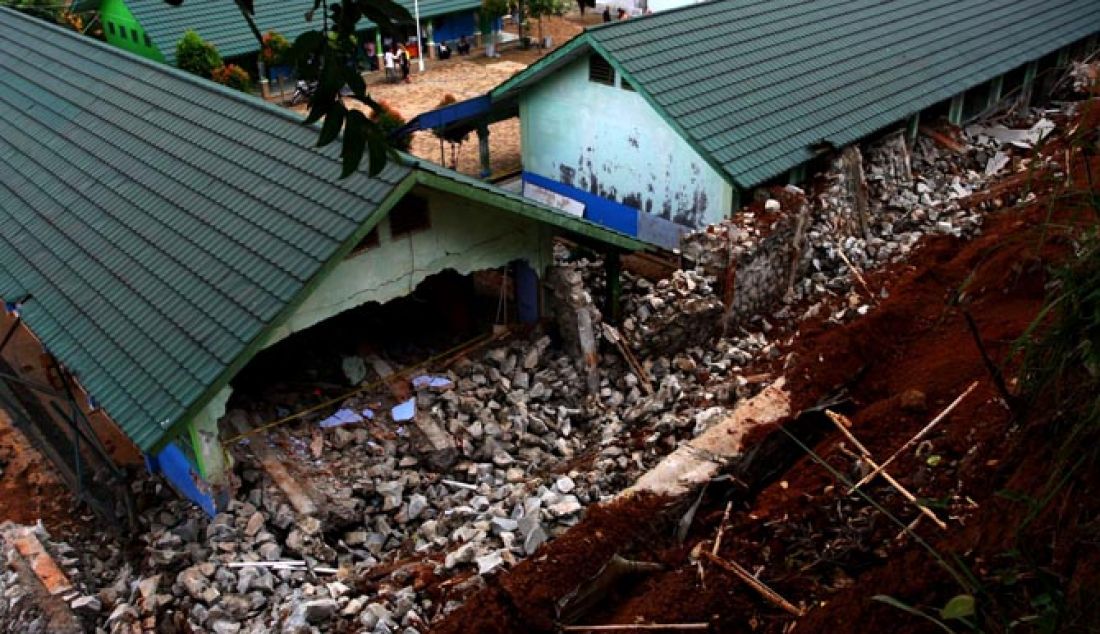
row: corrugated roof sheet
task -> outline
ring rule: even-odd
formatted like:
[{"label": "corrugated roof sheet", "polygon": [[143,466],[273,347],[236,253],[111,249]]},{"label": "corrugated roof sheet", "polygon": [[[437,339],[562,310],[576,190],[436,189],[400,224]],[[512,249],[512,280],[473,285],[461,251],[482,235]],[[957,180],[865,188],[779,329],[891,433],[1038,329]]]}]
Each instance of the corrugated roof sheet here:
[{"label": "corrugated roof sheet", "polygon": [[588,29],[566,56],[536,64],[494,91],[495,97],[512,91],[591,49],[604,53],[648,100],[708,161],[741,187],[753,187],[814,157],[811,147],[825,141],[839,148],[952,96],[1100,30],[1100,3],[1095,0],[841,0],[830,2],[807,0],[719,0]]},{"label": "corrugated roof sheet", "polygon": [[[169,6],[162,0],[126,0],[127,5],[141,26],[164,55],[167,63],[175,65],[175,47],[187,30],[194,30],[207,41],[213,43],[224,58],[254,53],[258,50],[256,41],[233,0],[186,0],[178,7]],[[292,0],[255,0],[255,21],[262,34],[274,29],[292,41],[305,30],[319,28],[320,14],[313,23],[305,21],[306,10],[312,7],[311,3]],[[425,0],[419,3],[421,20],[480,7],[480,0]],[[413,0],[396,0],[412,14],[414,9]],[[371,28],[374,24],[365,19],[360,22],[360,28]]]},{"label": "corrugated roof sheet", "polygon": [[645,248],[638,241],[446,169],[406,157],[406,164],[390,163],[376,179],[361,171],[341,181],[337,146],[315,149],[316,128],[303,126],[295,115],[234,91],[4,8],[0,8],[0,139],[0,297],[9,302],[31,295],[21,311],[26,324],[143,451],[155,446],[190,409],[201,406],[249,349],[350,240],[399,184],[410,187],[422,174],[453,183],[459,193],[625,249]]}]

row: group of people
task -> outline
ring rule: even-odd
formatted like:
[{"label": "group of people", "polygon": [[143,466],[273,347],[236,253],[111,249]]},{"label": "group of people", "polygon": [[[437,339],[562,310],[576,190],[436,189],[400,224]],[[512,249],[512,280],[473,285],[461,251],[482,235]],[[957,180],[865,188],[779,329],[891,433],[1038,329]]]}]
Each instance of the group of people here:
[{"label": "group of people", "polygon": [[[383,68],[387,82],[392,83],[402,82],[410,83],[410,54],[405,46],[397,42],[391,42],[385,50],[382,61]],[[376,48],[373,41],[369,41],[364,44],[363,49],[370,70],[377,70]],[[459,55],[469,55],[471,46],[466,36],[461,36],[455,47]],[[439,59],[449,59],[451,55],[451,48],[448,43],[443,42],[438,45]]]},{"label": "group of people", "polygon": [[400,72],[400,80],[406,83],[410,83],[410,57],[408,51],[404,46],[394,42],[390,46],[385,52],[383,58],[383,64],[387,82],[392,83],[398,82],[398,69]]}]

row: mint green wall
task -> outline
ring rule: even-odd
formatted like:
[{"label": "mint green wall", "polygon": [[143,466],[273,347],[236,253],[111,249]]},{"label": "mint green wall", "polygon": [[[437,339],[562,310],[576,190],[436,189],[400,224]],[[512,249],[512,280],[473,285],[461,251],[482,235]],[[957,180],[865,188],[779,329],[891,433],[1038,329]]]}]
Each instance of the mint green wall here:
[{"label": "mint green wall", "polygon": [[622,88],[617,72],[615,87],[588,81],[588,62],[586,58],[570,64],[523,93],[520,100],[523,169],[615,201],[633,206],[689,226],[697,227],[719,221],[729,213],[732,202],[732,187],[683,140],[638,93]]},{"label": "mint green wall", "polygon": [[[145,32],[138,23],[123,0],[103,0],[100,9],[100,17],[104,34],[107,42],[113,45],[158,62],[165,62],[164,56],[157,47],[158,42],[151,42],[152,46],[147,46],[145,42]],[[170,10],[169,6],[165,5],[165,10]],[[121,33],[125,28],[125,38]],[[175,42],[169,44],[175,47]],[[134,33],[137,33],[135,42]]]},{"label": "mint green wall", "polygon": [[464,274],[502,266],[514,260],[525,260],[540,274],[552,261],[551,230],[544,225],[512,213],[497,210],[447,193],[419,189],[414,192],[428,199],[432,229],[415,232],[393,239],[387,220],[378,223],[380,244],[342,262],[330,273],[283,324],[275,330],[265,345],[270,346],[293,333],[309,327],[344,311],[372,301],[382,303],[407,295],[425,278],[448,269]]}]

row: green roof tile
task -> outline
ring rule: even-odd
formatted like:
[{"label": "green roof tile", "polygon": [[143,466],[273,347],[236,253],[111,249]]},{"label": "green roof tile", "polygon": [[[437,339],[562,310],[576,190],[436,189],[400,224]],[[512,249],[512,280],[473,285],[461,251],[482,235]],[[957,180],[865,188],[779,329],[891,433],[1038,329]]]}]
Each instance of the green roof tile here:
[{"label": "green roof tile", "polygon": [[[160,0],[126,0],[127,7],[164,56],[167,63],[175,65],[175,46],[187,30],[194,30],[202,37],[216,46],[223,57],[231,57],[255,53],[258,49],[255,39],[234,2],[222,0],[185,0],[181,6],[173,7]],[[305,13],[313,4],[299,0],[255,0],[255,21],[262,34],[273,29],[292,40],[307,30],[319,28],[317,22],[306,22]],[[419,3],[421,20],[475,9],[481,6],[481,0],[425,0]],[[414,9],[413,0],[396,0],[412,14]],[[360,22],[360,29],[371,29],[374,24],[365,19]]]},{"label": "green roof tile", "polygon": [[337,147],[315,148],[316,128],[302,126],[297,116],[259,100],[4,8],[0,10],[0,144],[0,297],[9,301],[32,295],[21,313],[26,324],[142,450],[154,449],[174,424],[205,403],[324,269],[339,256],[374,213],[415,182],[423,182],[626,249],[645,248],[638,241],[471,178],[407,157],[389,164],[376,179],[359,172],[341,181]]},{"label": "green roof tile", "polygon": [[752,187],[781,174],[814,156],[810,148],[824,141],[840,148],[954,95],[1100,31],[1100,2],[1085,0],[849,0],[830,2],[805,0],[716,0],[640,18],[593,27],[565,46],[565,54],[548,56],[492,91],[495,98],[507,96],[592,49],[604,54],[638,90],[712,165],[740,187]]}]

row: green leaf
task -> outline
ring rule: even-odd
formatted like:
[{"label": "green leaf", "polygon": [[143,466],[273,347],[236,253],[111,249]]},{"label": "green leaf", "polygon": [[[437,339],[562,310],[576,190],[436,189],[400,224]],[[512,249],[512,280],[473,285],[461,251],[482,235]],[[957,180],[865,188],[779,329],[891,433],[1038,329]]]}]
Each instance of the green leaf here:
[{"label": "green leaf", "polygon": [[350,67],[345,67],[344,72],[346,83],[349,88],[357,98],[362,99],[366,98],[366,85],[361,75],[357,69]]},{"label": "green leaf", "polygon": [[380,127],[373,121],[367,120],[368,130],[369,175],[373,177],[378,175],[384,167],[387,160],[387,155],[390,150],[388,142]]},{"label": "green leaf", "polygon": [[408,10],[393,0],[358,0],[356,4],[362,15],[378,26],[382,33],[389,34],[396,34],[399,26],[413,24],[414,20]]},{"label": "green leaf", "polygon": [[966,618],[975,614],[975,599],[972,595],[966,594],[961,594],[952,598],[940,611],[940,617],[945,620]]},{"label": "green leaf", "polygon": [[322,147],[330,143],[337,138],[343,126],[345,120],[346,110],[342,103],[336,100],[325,115],[324,123],[317,142],[317,147]]},{"label": "green leaf", "polygon": [[887,595],[874,595],[872,599],[886,604],[906,612],[912,615],[923,618],[935,624],[949,634],[956,634],[951,628],[939,620],[907,604]]},{"label": "green leaf", "polygon": [[358,167],[365,149],[367,138],[367,119],[359,110],[352,110],[347,113],[341,157],[342,161],[342,171],[341,178],[345,178],[355,172]]}]

